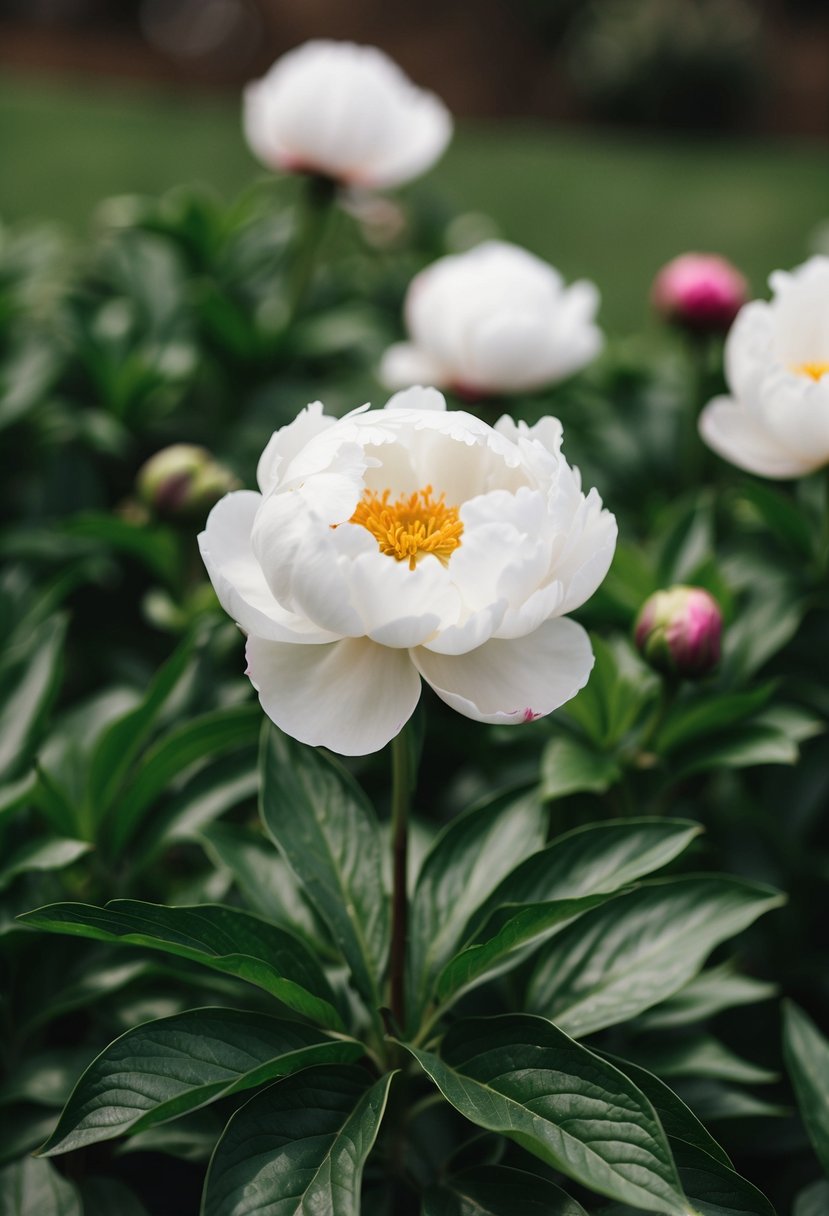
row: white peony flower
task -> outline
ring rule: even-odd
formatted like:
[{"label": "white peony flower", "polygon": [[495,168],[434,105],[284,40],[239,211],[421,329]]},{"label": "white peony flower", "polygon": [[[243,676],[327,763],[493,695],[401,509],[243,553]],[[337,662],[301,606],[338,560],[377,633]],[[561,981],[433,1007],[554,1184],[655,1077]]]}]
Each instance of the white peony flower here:
[{"label": "white peony flower", "polygon": [[243,128],[252,151],[271,169],[319,173],[351,186],[381,188],[397,185],[423,173],[441,156],[452,134],[452,120],[446,107],[435,95],[416,87],[393,61],[378,48],[321,40],[308,42],[282,56],[263,78],[247,86],[244,96]]},{"label": "white peony flower", "polygon": [[768,478],[797,478],[829,463],[829,257],[815,257],[791,272],[775,272],[769,279],[774,297],[769,301],[753,301],[741,309],[728,336],[725,349],[726,378],[732,395],[714,398],[703,410],[699,425],[702,438],[719,455],[741,468]]},{"label": "white peony flower", "polygon": [[433,389],[417,388],[394,396],[383,410],[358,409],[340,420],[325,415],[317,402],[272,436],[258,464],[259,492],[229,493],[212,511],[200,539],[202,555],[221,604],[247,634],[248,673],[269,718],[296,739],[352,756],[377,751],[396,735],[416,708],[422,677],[446,703],[470,718],[493,723],[516,723],[546,715],[573,696],[586,682],[594,660],[586,632],[563,615],[581,605],[604,579],[615,549],[616,525],[594,489],[583,495],[578,474],[561,456],[561,425],[547,417],[531,428],[505,417],[493,428],[463,411],[446,411],[443,397]]},{"label": "white peony flower", "polygon": [[405,301],[405,321],[412,341],[391,346],[384,356],[379,375],[390,389],[424,382],[450,388],[469,398],[536,389],[562,380],[591,361],[602,348],[603,336],[594,322],[599,302],[597,287],[584,280],[567,287],[556,269],[523,249],[502,241],[488,241],[465,253],[444,257],[418,274],[411,283]]}]

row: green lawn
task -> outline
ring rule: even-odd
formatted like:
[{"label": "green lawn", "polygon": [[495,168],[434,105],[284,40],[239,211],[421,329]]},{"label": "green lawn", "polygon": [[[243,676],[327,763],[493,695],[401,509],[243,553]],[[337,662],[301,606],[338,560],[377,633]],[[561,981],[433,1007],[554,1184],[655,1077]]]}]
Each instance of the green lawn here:
[{"label": "green lawn", "polygon": [[[647,288],[657,267],[676,252],[693,247],[725,252],[744,268],[759,293],[770,270],[803,260],[816,224],[829,214],[829,159],[824,148],[782,144],[668,142],[586,130],[463,124],[449,152],[425,184],[446,194],[458,208],[488,213],[506,236],[550,259],[569,276],[592,276],[602,288],[604,323],[621,332],[636,330],[643,321]],[[99,198],[132,191],[154,193],[180,182],[207,181],[229,196],[249,182],[259,171],[241,139],[237,104],[231,99],[181,98],[99,86],[61,85],[8,78],[0,81],[0,128],[3,132],[0,216],[11,222],[25,217],[58,218],[81,231]]]}]

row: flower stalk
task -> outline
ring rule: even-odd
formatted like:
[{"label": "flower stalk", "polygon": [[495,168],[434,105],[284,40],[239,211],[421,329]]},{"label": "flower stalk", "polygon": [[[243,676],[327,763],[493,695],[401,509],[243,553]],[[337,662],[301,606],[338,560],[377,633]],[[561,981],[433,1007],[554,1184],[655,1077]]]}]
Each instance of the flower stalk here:
[{"label": "flower stalk", "polygon": [[392,855],[392,920],[389,977],[391,1011],[398,1026],[402,1029],[405,1022],[405,981],[406,947],[408,928],[408,899],[407,886],[408,864],[408,825],[410,794],[413,782],[413,770],[409,731],[404,727],[392,741],[392,815],[391,819]]},{"label": "flower stalk", "polygon": [[295,322],[301,311],[317,262],[319,252],[337,191],[337,184],[333,179],[316,174],[309,175],[304,183],[304,196],[298,204],[298,218],[293,261],[289,271],[287,294],[289,326]]}]

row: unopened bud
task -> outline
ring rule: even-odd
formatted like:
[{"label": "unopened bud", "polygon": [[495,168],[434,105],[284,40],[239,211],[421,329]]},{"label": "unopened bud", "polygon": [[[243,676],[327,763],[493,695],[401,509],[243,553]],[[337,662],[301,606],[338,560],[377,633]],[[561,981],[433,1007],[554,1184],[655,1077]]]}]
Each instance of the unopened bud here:
[{"label": "unopened bud", "polygon": [[196,445],[178,444],[163,449],[150,458],[137,473],[137,486],[139,497],[156,515],[170,519],[203,517],[221,497],[239,486],[238,481],[230,471],[213,458],[207,449]]},{"label": "unopened bud", "polygon": [[725,333],[746,301],[748,287],[745,277],[727,259],[715,254],[685,253],[667,263],[655,277],[651,293],[652,306],[668,321],[688,330],[704,334]]},{"label": "unopened bud", "polygon": [[637,617],[634,632],[636,646],[649,665],[659,671],[688,678],[698,678],[711,672],[719,663],[722,628],[722,613],[715,599],[702,588],[679,585],[653,594],[644,603]]}]

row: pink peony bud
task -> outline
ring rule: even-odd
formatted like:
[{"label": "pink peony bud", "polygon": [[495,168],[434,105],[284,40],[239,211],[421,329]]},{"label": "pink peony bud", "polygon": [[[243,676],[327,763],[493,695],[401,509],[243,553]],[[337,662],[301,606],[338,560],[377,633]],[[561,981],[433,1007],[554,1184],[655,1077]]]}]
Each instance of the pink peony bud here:
[{"label": "pink peony bud", "polygon": [[727,259],[715,254],[687,253],[675,258],[662,267],[654,279],[651,294],[651,301],[655,309],[669,322],[698,333],[725,333],[746,301],[748,284],[743,275]]},{"label": "pink peony bud", "polygon": [[688,678],[696,678],[706,675],[719,663],[722,626],[722,613],[715,599],[702,588],[679,585],[666,590],[656,592],[645,601],[637,617],[634,632],[636,646],[650,666],[659,671]]},{"label": "pink peony bud", "polygon": [[157,515],[164,518],[203,519],[212,506],[229,491],[238,488],[239,482],[229,470],[214,459],[206,449],[196,445],[176,444],[159,451],[146,462],[138,472],[136,482],[139,498]]}]

